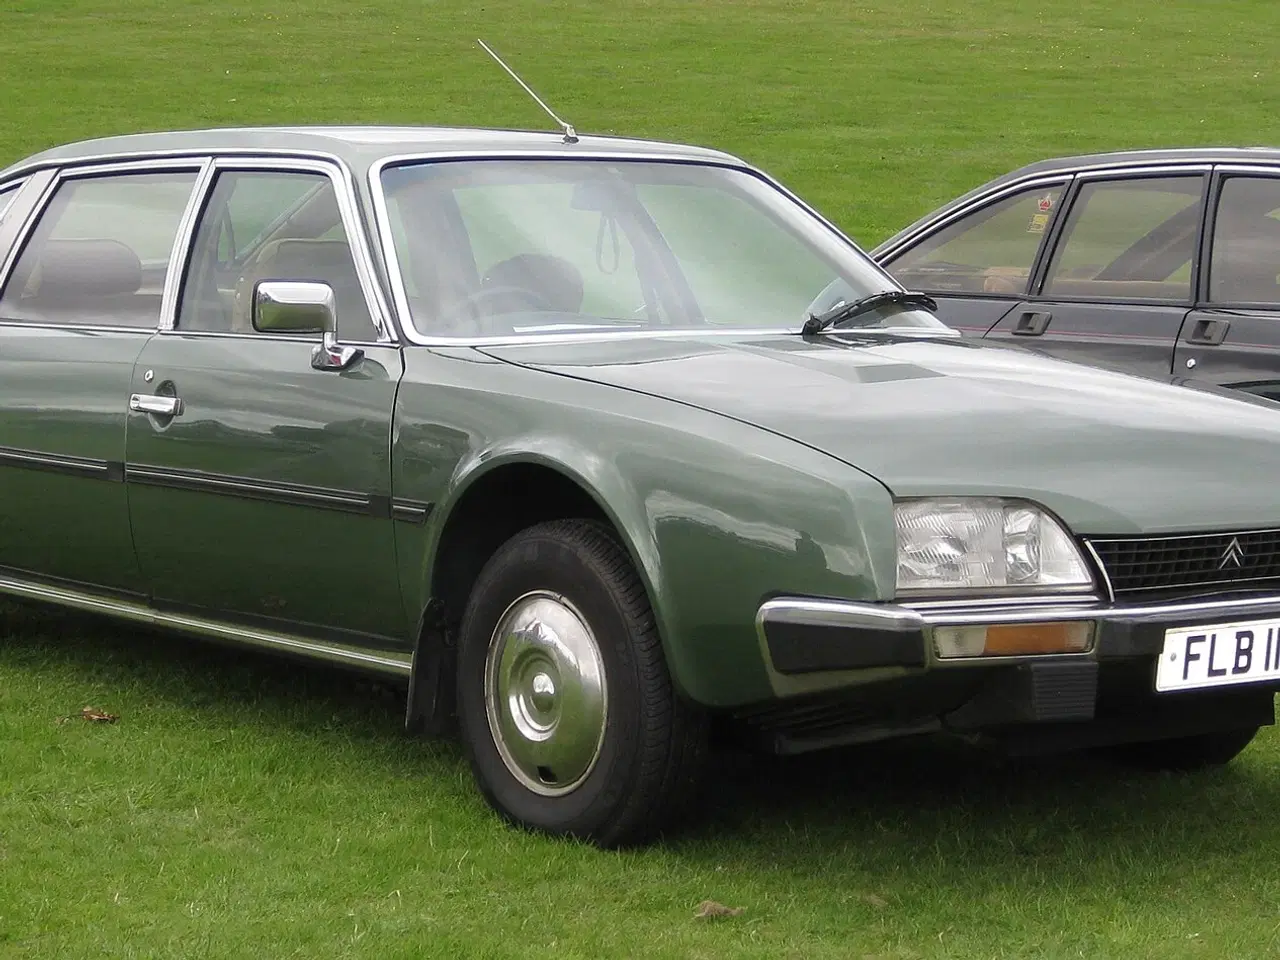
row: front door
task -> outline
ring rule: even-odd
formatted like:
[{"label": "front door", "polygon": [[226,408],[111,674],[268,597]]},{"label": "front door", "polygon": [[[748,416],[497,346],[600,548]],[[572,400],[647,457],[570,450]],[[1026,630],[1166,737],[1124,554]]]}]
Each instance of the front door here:
[{"label": "front door", "polygon": [[1179,335],[1173,373],[1280,400],[1280,177],[1228,172],[1221,181],[1213,220],[1212,243],[1204,304],[1189,315]]},{"label": "front door", "polygon": [[1168,379],[1176,338],[1193,301],[1193,270],[1202,214],[1205,174],[1170,176],[1125,176],[1082,180],[1068,210],[1061,237],[1051,255],[1038,296],[1027,299],[1003,317],[986,337],[1040,353],[1133,374]]},{"label": "front door", "polygon": [[[0,566],[7,581],[60,581],[61,588],[136,594],[144,592],[130,534],[124,471],[127,396],[135,362],[159,326],[175,237],[197,180],[199,160],[159,167],[155,162],[115,166],[109,171],[64,169],[24,239],[0,295]],[[24,211],[17,209],[3,221],[6,244],[13,242]]]},{"label": "front door", "polygon": [[[144,349],[134,371],[126,450],[132,531],[142,569],[157,605],[368,648],[391,649],[406,647],[408,632],[398,581],[390,513],[390,450],[392,413],[403,364],[399,348],[378,335],[369,278],[360,279],[348,240],[357,228],[338,203],[339,180],[326,169],[242,169],[219,167],[195,232],[173,329],[161,332]],[[254,329],[254,287],[261,280],[310,280],[330,283],[336,295],[339,339],[363,352],[346,370],[321,370],[311,364],[318,336],[266,334]]]}]

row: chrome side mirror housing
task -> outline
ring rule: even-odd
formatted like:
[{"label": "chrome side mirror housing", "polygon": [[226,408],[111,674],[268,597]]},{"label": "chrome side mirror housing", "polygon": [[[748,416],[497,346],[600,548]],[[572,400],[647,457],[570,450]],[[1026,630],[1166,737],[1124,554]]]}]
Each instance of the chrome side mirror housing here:
[{"label": "chrome side mirror housing", "polygon": [[360,349],[338,344],[336,333],[336,299],[332,288],[326,283],[310,281],[290,281],[272,280],[258,282],[254,287],[252,314],[253,328],[261,332],[284,333],[320,333],[323,341],[312,350],[311,365],[318,370],[345,370],[364,354]]},{"label": "chrome side mirror housing", "polygon": [[283,333],[332,333],[336,331],[336,298],[329,284],[306,281],[272,281],[259,281],[254,287],[252,321],[254,329],[260,332]]}]

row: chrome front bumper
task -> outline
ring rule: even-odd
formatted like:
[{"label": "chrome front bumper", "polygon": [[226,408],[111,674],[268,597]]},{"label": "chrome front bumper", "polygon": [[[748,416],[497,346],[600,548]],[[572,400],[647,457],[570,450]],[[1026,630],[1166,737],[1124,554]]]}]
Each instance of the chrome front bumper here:
[{"label": "chrome front bumper", "polygon": [[[801,598],[774,598],[761,605],[756,616],[757,633],[775,671],[784,675],[894,667],[941,668],[1087,659],[1101,661],[1159,655],[1165,629],[1272,615],[1280,619],[1280,594],[1227,599],[1127,605],[1110,604],[1093,597],[1072,598],[1048,597],[889,604]],[[935,627],[1045,623],[1088,620],[1095,624],[1093,647],[1081,653],[939,658],[933,648],[932,632]]]}]

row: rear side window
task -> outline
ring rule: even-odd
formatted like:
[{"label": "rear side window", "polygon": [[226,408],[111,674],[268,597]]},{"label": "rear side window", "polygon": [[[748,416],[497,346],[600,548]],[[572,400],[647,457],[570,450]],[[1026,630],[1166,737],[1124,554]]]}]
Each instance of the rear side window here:
[{"label": "rear side window", "polygon": [[42,212],[0,296],[0,318],[33,323],[157,327],[169,263],[179,225],[197,176],[192,172],[122,174],[62,181]]},{"label": "rear side window", "polygon": [[1237,176],[1224,180],[1215,216],[1209,283],[1210,299],[1215,302],[1237,304],[1252,303],[1272,305],[1280,303],[1280,179]]},{"label": "rear side window", "polygon": [[1199,224],[1203,183],[1201,175],[1092,182],[1082,186],[1072,206],[1043,288],[1043,295],[1100,299],[1122,299],[1189,300],[1191,293],[1191,267]]},{"label": "rear side window", "polygon": [[1053,184],[1024,190],[968,214],[905,251],[887,264],[887,268],[906,288],[931,292],[1023,295],[1040,246],[1058,209],[1064,184]]}]

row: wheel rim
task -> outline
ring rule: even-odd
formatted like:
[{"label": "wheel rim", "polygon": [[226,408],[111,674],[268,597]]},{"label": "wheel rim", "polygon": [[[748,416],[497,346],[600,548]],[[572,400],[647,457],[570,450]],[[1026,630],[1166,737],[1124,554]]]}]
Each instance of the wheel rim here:
[{"label": "wheel rim", "polygon": [[585,619],[563,596],[538,590],[516,599],[499,619],[491,638],[485,664],[485,705],[491,736],[506,767],[527,789],[544,796],[559,796],[575,790],[588,776],[598,760],[607,720],[607,687],[602,659],[595,636]]}]

